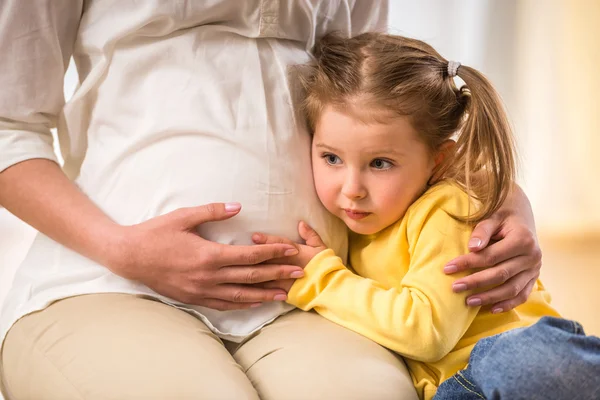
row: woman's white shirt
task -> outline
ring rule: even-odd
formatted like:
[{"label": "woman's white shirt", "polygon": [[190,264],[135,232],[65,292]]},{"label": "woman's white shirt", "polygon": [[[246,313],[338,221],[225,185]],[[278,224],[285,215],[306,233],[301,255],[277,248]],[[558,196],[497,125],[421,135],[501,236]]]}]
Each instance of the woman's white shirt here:
[{"label": "woman's white shirt", "polygon": [[[0,171],[29,158],[55,159],[50,128],[57,126],[65,171],[102,211],[122,225],[135,224],[179,208],[215,202],[239,201],[243,206],[241,214],[228,221],[202,225],[198,232],[207,239],[230,244],[249,244],[251,232],[261,231],[298,239],[297,224],[300,219],[309,222],[338,254],[346,254],[346,235],[343,225],[328,214],[318,201],[313,187],[310,164],[310,138],[302,118],[294,112],[297,94],[290,76],[290,67],[310,61],[310,50],[318,37],[335,30],[347,35],[387,28],[387,1],[362,0],[214,0],[210,1],[118,0],[37,0],[35,4],[16,0],[3,0],[0,20]],[[113,292],[147,295],[193,312],[223,339],[239,341],[291,308],[283,303],[270,303],[251,310],[222,312],[178,303],[159,295],[141,284],[121,278],[104,267],[39,234],[16,276],[0,316],[0,341],[17,319],[63,298],[88,293]],[[81,82],[71,100],[65,104],[63,96],[63,77],[72,54]]]}]

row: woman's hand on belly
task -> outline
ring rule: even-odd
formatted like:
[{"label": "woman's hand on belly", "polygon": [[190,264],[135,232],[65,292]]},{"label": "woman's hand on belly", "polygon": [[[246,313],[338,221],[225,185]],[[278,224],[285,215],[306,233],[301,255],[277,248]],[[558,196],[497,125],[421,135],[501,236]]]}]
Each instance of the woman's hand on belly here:
[{"label": "woman's hand on belly", "polygon": [[206,240],[196,233],[196,227],[204,223],[228,219],[239,213],[241,206],[237,203],[215,203],[197,207],[183,208],[136,225],[123,227],[105,264],[115,273],[128,279],[139,281],[156,292],[182,303],[202,306],[219,310],[243,309],[259,305],[263,302],[287,300],[287,292],[281,289],[261,287],[256,284],[285,279],[295,279],[304,275],[301,267],[276,263],[269,260],[295,255],[299,252],[293,245],[277,243],[248,246],[225,245]]}]

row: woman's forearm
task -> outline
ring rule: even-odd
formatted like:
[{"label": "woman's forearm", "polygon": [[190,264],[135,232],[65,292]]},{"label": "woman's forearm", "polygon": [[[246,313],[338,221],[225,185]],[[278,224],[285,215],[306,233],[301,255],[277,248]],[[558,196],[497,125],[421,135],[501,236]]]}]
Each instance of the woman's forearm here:
[{"label": "woman's forearm", "polygon": [[75,251],[104,265],[110,264],[110,255],[114,253],[121,228],[105,214],[83,193],[70,181],[55,162],[44,159],[32,159],[13,165],[0,173],[0,205],[31,226],[54,240]]}]

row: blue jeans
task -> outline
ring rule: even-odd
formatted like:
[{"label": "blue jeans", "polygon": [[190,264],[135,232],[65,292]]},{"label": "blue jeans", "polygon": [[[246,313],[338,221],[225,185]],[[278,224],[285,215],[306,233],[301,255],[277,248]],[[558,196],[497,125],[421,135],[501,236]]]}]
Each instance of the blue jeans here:
[{"label": "blue jeans", "polygon": [[517,400],[522,399],[533,400],[537,399],[550,400],[600,400],[600,338],[593,336],[586,336],[580,324],[576,322],[552,317],[544,317],[535,324],[526,328],[519,328],[480,340],[471,353],[468,366],[441,384],[433,400],[463,400],[498,399]]}]

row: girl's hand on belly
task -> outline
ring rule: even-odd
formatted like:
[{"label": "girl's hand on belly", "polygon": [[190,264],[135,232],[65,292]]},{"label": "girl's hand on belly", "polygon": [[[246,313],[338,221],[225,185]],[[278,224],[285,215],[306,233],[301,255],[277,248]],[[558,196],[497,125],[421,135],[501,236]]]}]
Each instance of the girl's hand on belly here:
[{"label": "girl's hand on belly", "polygon": [[304,268],[315,255],[328,248],[326,246],[316,231],[303,221],[301,221],[298,226],[300,237],[304,240],[305,244],[296,243],[287,238],[273,235],[269,235],[262,233],[253,233],[252,238],[253,242],[258,245],[277,244],[289,245],[294,247],[298,250],[297,254],[274,260],[274,261],[297,266]]},{"label": "girl's hand on belly", "polygon": [[249,246],[237,246],[220,244],[203,239],[195,231],[197,226],[204,223],[228,219],[238,214],[241,208],[239,203],[215,203],[197,207],[183,208],[136,225],[121,228],[112,253],[105,264],[115,273],[128,279],[139,281],[156,292],[182,303],[202,306],[220,310],[242,309],[256,306],[267,301],[285,301],[288,293],[282,289],[258,287],[254,285],[271,281],[303,277],[303,268],[276,261],[298,254],[298,249],[291,244],[274,243]]},{"label": "girl's hand on belly", "polygon": [[[307,224],[301,220],[298,227],[299,233],[306,244],[301,244],[295,243],[288,238],[260,233],[254,233],[252,237],[253,242],[260,245],[273,244],[285,244],[295,246],[298,251],[298,254],[280,259],[272,260],[281,263],[295,265],[304,268],[310,261],[316,255],[327,248],[318,233]],[[283,279],[275,281],[267,282],[257,286],[265,288],[278,288],[284,290],[287,294],[296,279]]]}]

